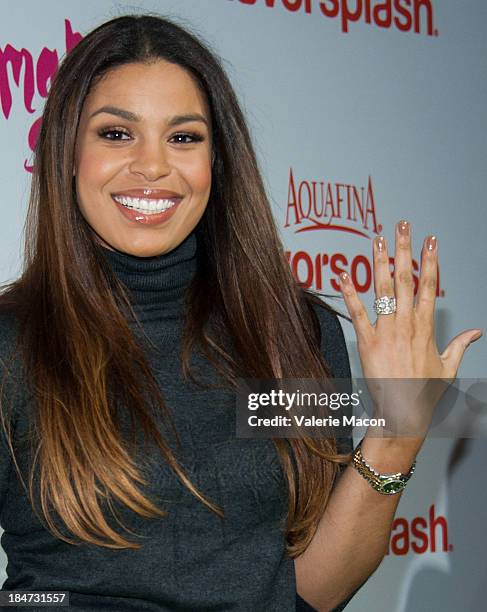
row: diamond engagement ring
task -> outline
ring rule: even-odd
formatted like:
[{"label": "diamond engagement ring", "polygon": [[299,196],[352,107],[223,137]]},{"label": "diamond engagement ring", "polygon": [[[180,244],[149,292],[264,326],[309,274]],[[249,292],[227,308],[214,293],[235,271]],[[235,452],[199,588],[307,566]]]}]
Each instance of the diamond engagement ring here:
[{"label": "diamond engagement ring", "polygon": [[377,314],[377,315],[386,314],[384,315],[392,314],[396,312],[396,298],[394,297],[383,296],[374,300],[373,307]]}]

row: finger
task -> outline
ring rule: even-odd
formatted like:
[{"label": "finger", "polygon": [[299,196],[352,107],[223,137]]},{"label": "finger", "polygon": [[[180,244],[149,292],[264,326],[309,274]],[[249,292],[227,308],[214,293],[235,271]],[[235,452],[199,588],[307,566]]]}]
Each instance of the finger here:
[{"label": "finger", "polygon": [[440,357],[443,362],[445,373],[445,378],[454,378],[458,370],[461,361],[466,350],[470,344],[482,336],[482,331],[478,329],[470,329],[459,334],[454,338],[450,342]]},{"label": "finger", "polygon": [[367,312],[362,302],[359,298],[349,275],[345,272],[340,274],[340,287],[349,313],[357,335],[357,340],[362,341],[366,341],[370,339],[373,334],[373,328],[369,320]]},{"label": "finger", "polygon": [[374,241],[373,252],[374,285],[376,297],[386,296],[393,297],[394,295],[394,289],[391,275],[389,267],[389,259],[386,240],[383,236],[379,236]]},{"label": "finger", "polygon": [[419,317],[425,322],[433,326],[434,312],[436,297],[437,282],[438,256],[437,241],[435,236],[428,236],[424,242],[422,251],[421,268],[415,309]]},{"label": "finger", "polygon": [[[394,297],[394,288],[389,265],[389,258],[386,241],[383,236],[379,236],[374,240],[373,247],[374,286],[376,298],[387,296]],[[377,324],[384,325],[394,321],[394,315],[377,316]]]},{"label": "finger", "polygon": [[414,283],[412,271],[411,238],[411,230],[410,225],[407,221],[403,220],[396,225],[395,261],[394,268],[394,285],[397,307],[396,316],[398,319],[411,318],[414,299]]}]

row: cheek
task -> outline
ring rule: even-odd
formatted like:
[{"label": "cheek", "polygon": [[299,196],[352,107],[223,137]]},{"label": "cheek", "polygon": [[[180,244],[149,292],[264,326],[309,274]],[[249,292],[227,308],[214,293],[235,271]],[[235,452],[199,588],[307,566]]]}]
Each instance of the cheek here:
[{"label": "cheek", "polygon": [[105,200],[104,191],[105,187],[116,172],[116,166],[113,160],[107,159],[107,156],[92,150],[81,155],[78,159],[78,163],[76,173],[76,178],[77,200],[80,211],[92,228],[98,231],[103,228],[109,218],[110,210],[105,205]]},{"label": "cheek", "polygon": [[187,176],[191,185],[193,192],[205,196],[210,192],[212,178],[211,169],[211,165],[206,159],[204,163],[196,163],[189,168],[188,171]]},{"label": "cheek", "polygon": [[106,155],[93,153],[80,156],[77,171],[78,185],[80,192],[90,192],[100,190],[110,178],[116,170],[118,164],[113,160],[108,159]]}]

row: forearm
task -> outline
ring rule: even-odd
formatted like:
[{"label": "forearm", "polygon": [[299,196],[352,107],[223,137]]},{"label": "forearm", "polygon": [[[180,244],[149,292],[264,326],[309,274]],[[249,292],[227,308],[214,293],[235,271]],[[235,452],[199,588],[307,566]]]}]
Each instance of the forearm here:
[{"label": "forearm", "polygon": [[[309,604],[321,611],[330,611],[357,589],[377,568],[386,552],[393,520],[401,494],[385,495],[379,493],[350,465],[345,470],[334,488],[316,533],[306,551],[295,562],[297,591]],[[423,441],[410,439],[380,439],[367,434],[362,443],[363,455],[372,466],[382,473],[408,472]]]}]

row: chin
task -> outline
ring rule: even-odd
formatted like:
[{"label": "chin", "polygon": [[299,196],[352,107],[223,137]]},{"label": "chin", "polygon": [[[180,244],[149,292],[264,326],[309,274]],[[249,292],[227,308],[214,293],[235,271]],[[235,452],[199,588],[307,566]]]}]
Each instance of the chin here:
[{"label": "chin", "polygon": [[161,252],[160,250],[152,248],[143,248],[125,247],[121,247],[116,250],[132,256],[137,257],[151,257],[159,255]]},{"label": "chin", "polygon": [[144,244],[138,245],[130,244],[126,244],[123,246],[117,249],[127,254],[138,257],[152,257],[161,255],[166,253],[170,251],[175,248],[175,245],[161,244],[156,245]]}]

